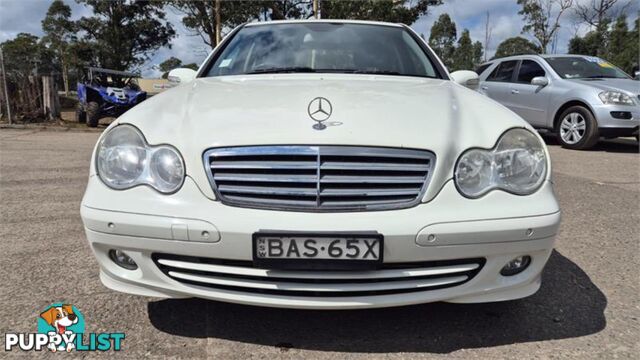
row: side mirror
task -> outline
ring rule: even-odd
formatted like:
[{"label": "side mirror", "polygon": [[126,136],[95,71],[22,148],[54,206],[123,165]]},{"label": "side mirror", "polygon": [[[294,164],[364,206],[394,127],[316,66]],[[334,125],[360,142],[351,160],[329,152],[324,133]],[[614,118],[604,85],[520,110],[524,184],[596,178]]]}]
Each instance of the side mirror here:
[{"label": "side mirror", "polygon": [[178,68],[170,71],[167,78],[170,86],[175,86],[193,81],[195,79],[197,72],[191,69],[187,68]]},{"label": "side mirror", "polygon": [[463,70],[459,70],[449,74],[452,80],[459,84],[474,90],[478,87],[479,83],[479,75],[473,71]]},{"label": "side mirror", "polygon": [[531,80],[531,84],[537,86],[543,87],[548,85],[549,84],[549,80],[546,77],[542,76],[538,76],[540,77],[535,77]]}]

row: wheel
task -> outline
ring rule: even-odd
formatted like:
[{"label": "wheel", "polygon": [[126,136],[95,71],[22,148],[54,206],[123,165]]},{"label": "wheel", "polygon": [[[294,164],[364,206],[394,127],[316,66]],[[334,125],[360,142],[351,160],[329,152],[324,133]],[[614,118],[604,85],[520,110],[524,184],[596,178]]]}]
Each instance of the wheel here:
[{"label": "wheel", "polygon": [[97,127],[100,117],[100,105],[96,102],[89,102],[86,106],[86,112],[87,126],[92,127]]},{"label": "wheel", "polygon": [[597,122],[591,112],[583,106],[572,106],[564,111],[560,116],[558,123],[556,126],[556,132],[558,136],[558,140],[563,147],[571,149],[582,150],[591,148],[598,142],[599,136]]},{"label": "wheel", "polygon": [[78,103],[76,107],[76,121],[79,123],[86,123],[86,113],[81,103]]}]

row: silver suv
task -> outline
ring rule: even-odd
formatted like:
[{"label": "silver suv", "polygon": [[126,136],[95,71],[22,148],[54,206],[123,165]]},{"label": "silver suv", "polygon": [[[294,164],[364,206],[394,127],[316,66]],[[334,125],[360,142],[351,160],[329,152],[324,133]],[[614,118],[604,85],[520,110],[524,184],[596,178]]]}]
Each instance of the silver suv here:
[{"label": "silver suv", "polygon": [[634,80],[625,73],[608,62],[596,57],[573,55],[521,55],[493,60],[480,66],[477,71],[480,78],[479,91],[502,104],[518,114],[536,128],[551,130],[556,133],[562,146],[573,149],[586,149],[592,147],[601,137],[612,138],[622,136],[638,136],[640,121],[640,82]]}]

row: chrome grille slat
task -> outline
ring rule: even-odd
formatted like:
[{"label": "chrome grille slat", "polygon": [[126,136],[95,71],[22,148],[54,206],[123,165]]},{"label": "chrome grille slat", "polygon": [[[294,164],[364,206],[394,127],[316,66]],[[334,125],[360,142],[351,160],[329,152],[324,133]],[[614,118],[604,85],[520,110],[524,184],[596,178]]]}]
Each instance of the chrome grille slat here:
[{"label": "chrome grille slat", "polygon": [[301,200],[282,198],[267,198],[254,196],[254,197],[247,196],[225,195],[229,200],[234,201],[239,205],[243,203],[249,203],[249,204],[257,202],[262,203],[267,205],[271,204],[278,205],[303,206],[312,206],[316,204],[316,197],[314,196],[308,197],[308,200]]},{"label": "chrome grille slat", "polygon": [[332,175],[325,175],[320,178],[321,183],[336,183],[367,184],[420,184],[425,182],[425,177],[407,176],[354,176]]},{"label": "chrome grille slat", "polygon": [[302,175],[279,175],[257,174],[215,174],[213,177],[215,181],[227,181],[250,182],[271,182],[312,183],[316,183],[316,176],[314,175],[300,176]]},{"label": "chrome grille slat", "polygon": [[470,271],[479,268],[480,264],[474,263],[424,268],[388,269],[373,271],[344,271],[340,272],[312,271],[271,270],[256,268],[247,268],[231,266],[201,263],[194,263],[186,261],[166,259],[158,259],[158,263],[178,269],[201,271],[220,274],[237,274],[245,276],[254,276],[260,278],[315,279],[319,278],[348,280],[359,279],[380,279],[407,278],[424,276],[447,275]]},{"label": "chrome grille slat", "polygon": [[340,206],[354,208],[360,207],[372,204],[384,205],[388,205],[407,202],[409,200],[413,199],[413,197],[400,198],[394,199],[380,199],[368,197],[363,197],[359,199],[347,200],[331,200],[323,199],[320,201],[325,202],[330,201],[330,204],[334,206]]},{"label": "chrome grille slat", "polygon": [[287,282],[272,282],[243,279],[239,280],[216,276],[192,274],[174,271],[169,271],[168,275],[174,278],[215,285],[239,287],[253,289],[262,289],[277,290],[283,292],[295,291],[302,292],[345,292],[368,291],[400,290],[420,288],[427,288],[446,285],[450,285],[464,282],[469,279],[465,275],[431,279],[400,281],[372,283],[358,284],[360,283],[351,284],[347,283],[337,284],[310,284]]},{"label": "chrome grille slat", "polygon": [[316,188],[297,188],[285,187],[281,188],[275,187],[242,186],[227,185],[219,185],[218,190],[225,193],[246,194],[272,195],[295,196],[316,196]]},{"label": "chrome grille slat", "polygon": [[397,148],[385,148],[350,146],[327,146],[288,145],[284,146],[259,146],[216,148],[206,151],[204,155],[205,168],[217,197],[225,204],[237,206],[298,211],[357,211],[382,210],[411,207],[418,204],[430,180],[435,161],[435,155],[428,151]]},{"label": "chrome grille slat", "polygon": [[429,170],[429,165],[415,164],[389,163],[379,163],[375,164],[350,162],[324,162],[320,165],[322,170],[357,170],[380,171],[416,171],[425,172]]},{"label": "chrome grille slat", "polygon": [[308,297],[372,296],[430,291],[450,287],[458,286],[474,278],[482,269],[485,263],[485,258],[459,259],[422,262],[398,263],[382,263],[378,269],[362,270],[303,270],[269,269],[255,267],[252,261],[215,259],[202,257],[155,253],[150,256],[158,268],[169,278],[184,285],[211,289],[217,291],[233,291],[249,294],[262,293],[278,295]]},{"label": "chrome grille slat", "polygon": [[211,164],[211,169],[311,169],[315,170],[317,166],[316,161],[310,162],[279,161],[230,161],[226,162],[220,162]]},{"label": "chrome grille slat", "polygon": [[321,196],[386,196],[390,196],[415,195],[419,194],[419,189],[378,189],[374,188],[366,189],[343,189],[325,189],[321,190]]}]

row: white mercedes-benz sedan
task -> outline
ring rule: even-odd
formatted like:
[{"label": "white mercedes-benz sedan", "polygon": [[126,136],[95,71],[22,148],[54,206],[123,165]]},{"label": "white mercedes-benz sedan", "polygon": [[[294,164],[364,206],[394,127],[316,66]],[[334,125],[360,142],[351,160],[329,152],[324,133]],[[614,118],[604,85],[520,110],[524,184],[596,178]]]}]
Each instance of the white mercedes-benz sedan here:
[{"label": "white mercedes-benz sedan", "polygon": [[100,266],[100,279],[110,289],[153,297],[197,297],[246,304],[291,308],[338,309],[394,306],[439,301],[463,303],[510,300],[529,296],[539,289],[542,270],[552,251],[561,213],[552,188],[549,154],[540,136],[516,114],[488,98],[463,86],[477,83],[477,74],[466,71],[450,74],[422,39],[407,26],[387,23],[330,20],[253,23],[240,26],[227,36],[196,72],[178,68],[169,75],[179,85],[136,106],[116,120],[103,133],[93,153],[88,186],[80,209],[87,237]]}]

